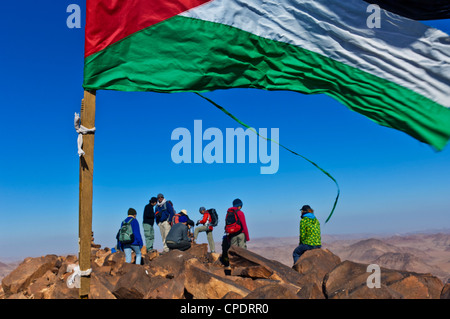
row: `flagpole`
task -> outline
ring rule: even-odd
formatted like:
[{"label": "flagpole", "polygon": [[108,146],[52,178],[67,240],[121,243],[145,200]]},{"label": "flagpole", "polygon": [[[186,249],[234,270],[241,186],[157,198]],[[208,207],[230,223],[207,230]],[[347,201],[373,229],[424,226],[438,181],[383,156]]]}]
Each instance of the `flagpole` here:
[{"label": "flagpole", "polygon": [[[90,260],[91,250],[92,226],[93,179],[94,149],[94,134],[87,134],[83,136],[83,151],[86,153],[80,157],[79,182],[79,267],[82,272],[91,269],[91,264]],[[94,128],[95,126],[96,91],[89,91],[85,90],[82,101],[80,114],[81,124],[88,128]],[[80,285],[79,293],[80,299],[88,299],[90,291],[90,276],[82,276]]]}]

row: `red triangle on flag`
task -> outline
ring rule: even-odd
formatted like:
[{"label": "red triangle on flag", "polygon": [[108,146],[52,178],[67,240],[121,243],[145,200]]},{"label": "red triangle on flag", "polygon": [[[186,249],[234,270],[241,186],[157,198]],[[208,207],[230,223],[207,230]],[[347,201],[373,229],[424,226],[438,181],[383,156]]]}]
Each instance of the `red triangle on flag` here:
[{"label": "red triangle on flag", "polygon": [[136,32],[151,26],[190,9],[210,1],[211,0],[107,0],[87,0],[86,26],[85,37],[85,57],[95,53],[124,38]]}]

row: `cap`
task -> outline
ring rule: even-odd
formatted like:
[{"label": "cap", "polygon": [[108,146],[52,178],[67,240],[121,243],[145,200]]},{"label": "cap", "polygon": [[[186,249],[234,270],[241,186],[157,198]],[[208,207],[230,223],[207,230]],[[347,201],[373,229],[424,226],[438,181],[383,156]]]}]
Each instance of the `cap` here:
[{"label": "cap", "polygon": [[233,204],[234,207],[240,207],[238,206],[242,207],[243,205],[242,201],[239,199],[235,199],[232,204]]},{"label": "cap", "polygon": [[305,205],[299,210],[304,211],[308,211],[313,209],[309,206],[309,205]]}]

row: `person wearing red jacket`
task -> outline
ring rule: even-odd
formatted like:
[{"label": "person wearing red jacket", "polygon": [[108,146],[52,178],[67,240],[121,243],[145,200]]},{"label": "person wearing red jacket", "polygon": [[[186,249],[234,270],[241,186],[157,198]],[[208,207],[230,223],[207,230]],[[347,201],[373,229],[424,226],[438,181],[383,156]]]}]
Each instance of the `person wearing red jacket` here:
[{"label": "person wearing red jacket", "polygon": [[[194,231],[194,243],[197,239],[199,231],[200,232],[206,232],[207,237],[209,245],[211,252],[215,252],[215,245],[212,232],[212,227],[208,227],[212,222],[211,216],[208,210],[207,211],[204,207],[200,207],[199,211],[203,216],[202,220],[197,221],[196,226],[197,226]],[[202,224],[202,227],[197,225]]]},{"label": "person wearing red jacket", "polygon": [[233,246],[233,245],[247,249],[247,247],[246,242],[250,241],[250,239],[245,217],[244,213],[241,210],[243,204],[241,200],[236,198],[233,202],[233,207],[237,208],[237,215],[240,222],[242,226],[242,230],[239,234],[230,236],[230,245]]},{"label": "person wearing red jacket", "polygon": [[[227,217],[229,212],[235,212],[237,216],[237,220],[235,222],[228,224],[228,218],[226,218],[225,234],[222,239],[222,255],[220,259],[223,264],[228,269],[230,265],[229,262],[228,251],[232,245],[237,246],[242,248],[247,249],[246,242],[250,240],[248,229],[244,213],[241,210],[243,204],[240,199],[235,199],[233,202],[233,207],[229,208],[227,212]],[[235,232],[228,232],[232,230],[226,227],[230,226],[234,227],[235,224],[241,225],[239,231]],[[230,222],[235,220],[233,217]]]}]

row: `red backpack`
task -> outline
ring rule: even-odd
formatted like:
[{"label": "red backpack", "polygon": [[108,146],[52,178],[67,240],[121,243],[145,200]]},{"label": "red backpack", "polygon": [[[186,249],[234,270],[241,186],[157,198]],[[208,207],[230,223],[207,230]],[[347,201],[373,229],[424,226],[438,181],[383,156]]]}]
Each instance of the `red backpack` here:
[{"label": "red backpack", "polygon": [[234,207],[232,207],[227,210],[227,214],[225,220],[225,232],[229,235],[239,234],[242,230],[242,225],[240,221],[237,213],[238,209]]},{"label": "red backpack", "polygon": [[181,214],[179,213],[174,215],[170,224],[171,224],[171,226],[175,225],[175,224],[179,223],[179,219],[181,216]]}]

